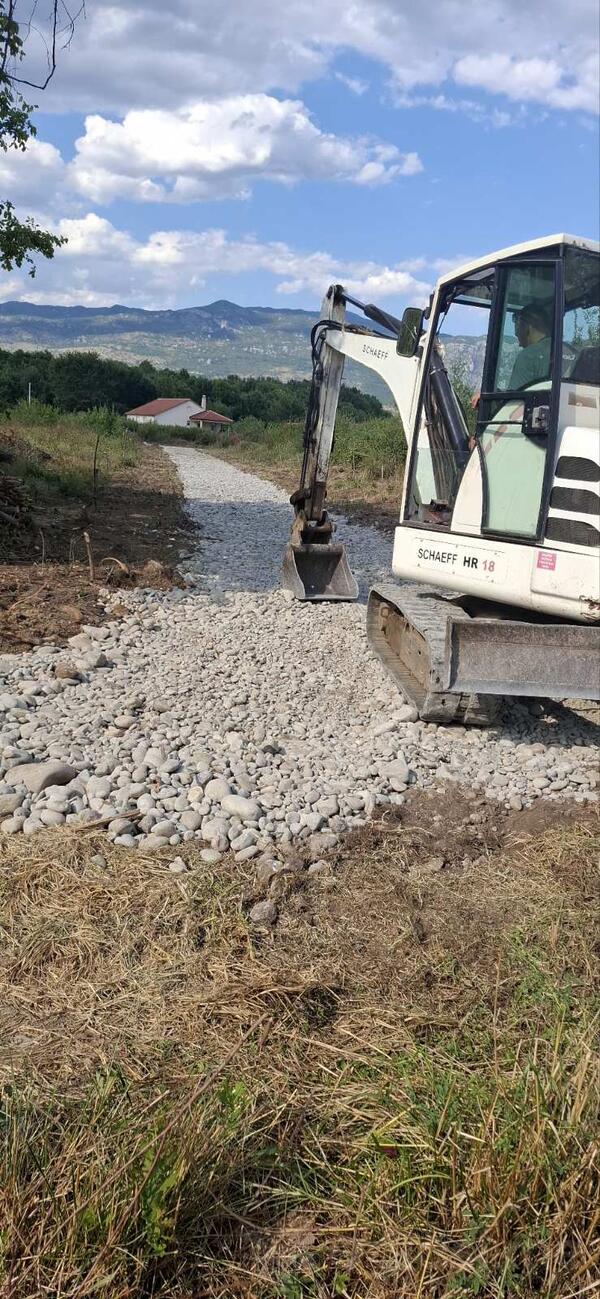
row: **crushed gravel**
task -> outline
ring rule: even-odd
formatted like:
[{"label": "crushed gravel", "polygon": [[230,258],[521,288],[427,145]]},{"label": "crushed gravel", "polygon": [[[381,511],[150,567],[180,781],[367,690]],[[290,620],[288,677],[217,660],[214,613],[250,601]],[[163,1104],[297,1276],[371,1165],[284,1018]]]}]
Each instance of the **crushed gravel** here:
[{"label": "crushed gravel", "polygon": [[[31,653],[0,657],[0,819],[4,833],[32,833],[52,825],[103,822],[111,839],[149,851],[199,838],[208,864],[231,848],[240,862],[253,859],[274,844],[303,840],[315,863],[346,829],[363,825],[378,805],[402,802],[411,783],[427,787],[442,780],[464,784],[517,810],[541,798],[595,801],[598,769],[597,728],[584,710],[510,702],[498,727],[485,730],[420,723],[366,645],[364,600],[370,583],[389,574],[390,542],[373,528],[340,522],[338,535],[345,541],[363,599],[358,604],[305,605],[292,602],[279,587],[280,561],[291,521],[286,493],[256,477],[192,448],[167,448],[182,478],[188,510],[201,529],[197,547],[187,560],[187,590],[105,592],[106,606],[126,605],[127,615],[99,626],[87,626],[62,649],[41,647]],[[46,764],[32,775],[31,764]]]}]

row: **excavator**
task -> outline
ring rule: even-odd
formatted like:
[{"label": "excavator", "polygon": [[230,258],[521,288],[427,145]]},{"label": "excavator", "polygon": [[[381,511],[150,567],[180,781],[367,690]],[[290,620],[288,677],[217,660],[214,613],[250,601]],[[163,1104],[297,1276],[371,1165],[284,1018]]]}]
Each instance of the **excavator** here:
[{"label": "excavator", "polygon": [[[304,434],[304,452],[299,486],[290,499],[295,513],[283,562],[283,585],[300,601],[356,600],[360,593],[327,507],[327,484],[345,359],[361,363],[381,377],[391,391],[406,435],[407,458],[399,521],[395,530],[390,580],[371,588],[366,617],[368,642],[423,721],[484,725],[494,722],[503,699],[514,696],[556,700],[600,700],[600,244],[561,233],[513,246],[458,267],[439,279],[425,309],[408,307],[400,320],[375,305],[362,303],[338,284],[330,286],[311,336],[313,374]],[[449,374],[444,328],[450,308],[477,308],[486,347],[480,392],[472,397],[476,416],[471,421]]]}]

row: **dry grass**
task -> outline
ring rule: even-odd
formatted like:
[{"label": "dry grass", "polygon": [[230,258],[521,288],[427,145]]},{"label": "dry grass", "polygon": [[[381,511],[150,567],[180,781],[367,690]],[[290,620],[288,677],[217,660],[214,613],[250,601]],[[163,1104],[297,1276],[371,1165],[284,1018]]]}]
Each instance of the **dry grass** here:
[{"label": "dry grass", "polygon": [[[479,843],[477,864],[460,868],[459,832],[447,835],[449,866],[429,875],[426,860],[438,848],[428,815],[418,824],[369,830],[338,854],[335,885],[293,870],[279,882],[281,918],[274,935],[254,934],[245,919],[253,882],[226,864],[213,873],[194,866],[186,876],[171,875],[164,862],[113,848],[98,836],[56,833],[1,843],[0,963],[3,1174],[0,1180],[0,1277],[6,1299],[169,1296],[190,1299],[442,1299],[478,1295],[491,1299],[566,1299],[592,1294],[598,1278],[597,1059],[592,981],[597,973],[597,825],[589,819],[509,842],[498,826]],[[105,870],[90,863],[98,850],[107,858]]]}]

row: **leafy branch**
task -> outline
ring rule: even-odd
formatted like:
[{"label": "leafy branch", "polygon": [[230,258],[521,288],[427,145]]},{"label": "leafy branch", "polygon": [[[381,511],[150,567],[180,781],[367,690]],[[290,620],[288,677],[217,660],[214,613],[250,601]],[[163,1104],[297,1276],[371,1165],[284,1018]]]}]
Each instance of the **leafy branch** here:
[{"label": "leafy branch", "polygon": [[[57,48],[66,48],[72,39],[76,21],[83,11],[84,5],[73,16],[63,0],[53,0],[49,20],[49,28],[47,36],[34,23],[38,0],[33,0],[33,6],[25,19],[18,14],[20,0],[0,0],[0,147],[5,153],[10,149],[25,150],[30,139],[36,136],[36,128],[30,117],[36,107],[26,101],[18,87],[24,85],[44,91],[57,69]],[[66,242],[65,238],[42,229],[30,218],[20,220],[11,201],[3,198],[0,202],[0,268],[9,272],[27,263],[29,276],[35,276],[35,254],[51,259],[56,249]],[[17,72],[26,56],[26,42],[34,31],[45,45],[47,74],[38,80],[18,76]]]}]

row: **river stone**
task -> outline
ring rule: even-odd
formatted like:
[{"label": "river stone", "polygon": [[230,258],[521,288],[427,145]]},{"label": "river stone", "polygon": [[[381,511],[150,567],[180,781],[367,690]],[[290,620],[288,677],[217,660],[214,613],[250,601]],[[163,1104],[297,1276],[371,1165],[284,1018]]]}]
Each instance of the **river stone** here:
[{"label": "river stone", "polygon": [[61,761],[51,759],[40,763],[20,764],[18,773],[19,783],[23,783],[31,793],[38,794],[50,786],[62,786],[67,784],[78,776],[76,769]]},{"label": "river stone", "polygon": [[176,825],[171,820],[160,820],[155,823],[153,827],[153,834],[156,836],[161,836],[170,839],[177,831]]},{"label": "river stone", "polygon": [[213,848],[206,848],[201,850],[200,857],[203,862],[209,865],[216,865],[222,858],[222,853]]},{"label": "river stone", "polygon": [[117,817],[109,823],[108,828],[109,835],[118,836],[131,831],[131,822],[129,818],[121,817]]},{"label": "river stone", "polygon": [[169,841],[167,837],[149,833],[141,844],[142,851],[154,852],[160,849],[168,847]]},{"label": "river stone", "polygon": [[259,804],[255,801],[239,795],[231,794],[227,794],[221,800],[221,805],[224,811],[245,821],[253,821],[258,820],[261,815],[261,809]]},{"label": "river stone", "polygon": [[418,713],[417,708],[413,705],[408,703],[402,706],[395,712],[395,717],[398,722],[402,724],[416,722],[418,719]]},{"label": "river stone", "polygon": [[399,754],[395,760],[385,764],[382,770],[389,780],[394,782],[394,785],[399,784],[406,786],[409,780],[410,772],[408,765],[403,756]]},{"label": "river stone", "polygon": [[60,680],[71,681],[78,681],[80,676],[79,672],[72,662],[59,662],[56,667],[55,672],[55,677]]},{"label": "river stone", "polygon": [[182,811],[181,818],[181,822],[184,827],[189,830],[194,831],[198,830],[202,824],[202,816],[197,812],[192,809],[187,809]]},{"label": "river stone", "polygon": [[208,781],[204,790],[204,795],[213,802],[220,802],[222,805],[225,798],[231,796],[231,786],[224,778],[216,778]]},{"label": "river stone", "polygon": [[27,702],[23,697],[15,694],[3,693],[0,696],[0,712],[8,712],[16,710],[24,710],[28,707]]},{"label": "river stone", "polygon": [[110,794],[113,787],[113,782],[106,777],[93,776],[87,783],[86,790],[88,797],[92,797],[107,798]]},{"label": "river stone", "polygon": [[248,846],[240,850],[235,852],[234,856],[236,861],[243,862],[251,860],[257,856],[260,851],[259,847],[255,844],[255,845]]},{"label": "river stone", "polygon": [[276,904],[272,900],[268,899],[257,903],[251,909],[249,915],[251,923],[258,926],[271,926],[277,921],[278,911]]},{"label": "river stone", "polygon": [[5,817],[17,810],[24,801],[24,794],[14,793],[0,795],[0,818]]},{"label": "river stone", "polygon": [[65,820],[65,814],[49,809],[45,809],[39,812],[39,818],[44,825],[48,827],[55,827],[64,824]]},{"label": "river stone", "polygon": [[36,814],[31,814],[23,823],[22,827],[23,833],[27,836],[36,833],[44,828],[44,826],[40,818]]},{"label": "river stone", "polygon": [[13,817],[2,820],[1,827],[2,832],[9,834],[19,833],[22,828],[23,822]]}]

